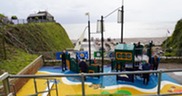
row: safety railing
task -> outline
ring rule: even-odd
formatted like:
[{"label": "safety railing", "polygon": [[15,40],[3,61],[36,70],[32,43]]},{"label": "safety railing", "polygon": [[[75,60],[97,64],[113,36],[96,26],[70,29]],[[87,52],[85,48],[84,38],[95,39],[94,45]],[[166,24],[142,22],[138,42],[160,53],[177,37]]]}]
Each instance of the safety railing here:
[{"label": "safety railing", "polygon": [[[119,72],[103,73],[91,73],[93,74],[88,73],[72,74],[56,75],[11,75],[7,73],[4,73],[4,74],[0,76],[0,80],[4,82],[3,83],[6,94],[10,94],[11,93],[10,91],[9,80],[7,79],[18,78],[33,78],[34,80],[34,84],[35,94],[43,93],[47,92],[51,89],[47,89],[49,90],[44,92],[38,92],[37,90],[36,83],[37,85],[36,79],[40,79],[43,78],[48,80],[47,83],[48,86],[49,86],[48,81],[50,81],[47,79],[51,78],[55,78],[53,80],[57,81],[56,80],[57,78],[64,77],[80,77],[81,79],[81,86],[82,96],[86,96],[85,87],[85,77],[88,76],[111,76],[116,75],[114,76],[119,75],[132,74],[136,74],[153,73],[157,73],[158,75],[158,83],[156,94],[147,94],[147,96],[161,96],[178,95],[182,95],[182,92],[175,93],[171,93],[163,94],[161,92],[161,87],[162,75],[163,73],[178,72],[182,72],[182,69],[173,69],[169,70],[160,70],[144,71],[137,71],[123,72]],[[57,91],[55,92],[57,92],[57,96],[58,96],[58,94],[61,94]],[[146,94],[140,94],[141,96]],[[56,88],[55,90],[57,90],[57,87]],[[56,82],[55,84],[57,84]],[[48,95],[50,96],[50,94]],[[133,94],[132,96],[134,96]],[[51,87],[48,87],[49,88]]]},{"label": "safety railing", "polygon": [[[56,90],[56,96],[58,96],[58,91],[57,82],[56,84],[57,80],[55,79],[48,79],[38,78],[37,79],[41,79],[46,80],[46,82],[47,88],[43,91],[38,91],[36,79],[36,78],[33,78],[33,80],[35,91],[34,89],[35,93],[36,94],[30,94],[27,96],[36,96],[43,93],[43,96],[48,96],[46,95],[50,96],[51,96],[51,95],[50,91],[55,90]],[[52,86],[54,86],[55,84],[55,88],[52,88]],[[53,83],[50,83],[51,82]]]}]

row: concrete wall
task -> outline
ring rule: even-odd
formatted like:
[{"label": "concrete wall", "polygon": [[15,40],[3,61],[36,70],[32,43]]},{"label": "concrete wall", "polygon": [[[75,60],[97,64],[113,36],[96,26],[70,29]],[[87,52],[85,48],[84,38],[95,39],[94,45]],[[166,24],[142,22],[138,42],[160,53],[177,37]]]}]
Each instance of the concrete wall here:
[{"label": "concrete wall", "polygon": [[[24,75],[27,74],[25,75],[31,74],[35,74],[39,69],[40,68],[43,66],[43,62],[42,55],[40,56],[32,62],[17,74],[18,75]],[[30,79],[22,78],[17,79],[19,78],[11,80],[11,83],[9,84],[13,85],[14,89],[12,87],[11,90],[17,92],[22,88],[22,86]]]}]

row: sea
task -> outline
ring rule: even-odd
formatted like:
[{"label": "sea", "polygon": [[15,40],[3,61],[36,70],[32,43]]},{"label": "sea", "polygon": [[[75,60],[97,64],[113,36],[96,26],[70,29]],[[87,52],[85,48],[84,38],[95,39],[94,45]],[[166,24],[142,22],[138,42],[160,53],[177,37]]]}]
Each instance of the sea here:
[{"label": "sea", "polygon": [[[175,28],[176,22],[178,21],[161,21],[157,22],[125,22],[123,25],[123,37],[126,38],[145,38],[162,37],[166,37],[171,36]],[[81,35],[84,31],[84,38],[88,38],[88,31],[86,27],[89,25],[87,23],[83,23],[81,24],[62,24],[62,25],[65,29],[68,35],[71,40],[77,40]],[[104,39],[109,38],[121,38],[121,23],[105,22],[104,25]],[[101,33],[97,32],[97,27],[96,23],[91,23],[91,38],[101,38]]]}]

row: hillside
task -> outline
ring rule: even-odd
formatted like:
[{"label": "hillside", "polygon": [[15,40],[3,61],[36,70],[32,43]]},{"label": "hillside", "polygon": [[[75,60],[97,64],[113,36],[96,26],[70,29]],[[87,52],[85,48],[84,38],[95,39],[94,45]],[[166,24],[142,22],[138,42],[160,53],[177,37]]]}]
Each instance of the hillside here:
[{"label": "hillside", "polygon": [[182,39],[181,41],[182,35],[182,19],[178,21],[175,27],[175,29],[171,37],[168,37],[166,41],[163,42],[163,48],[167,48],[167,54],[171,55],[182,56]]},{"label": "hillside", "polygon": [[73,45],[67,34],[64,29],[60,24],[51,22],[53,23],[32,23],[26,24],[12,25],[7,28],[6,34],[6,38],[9,43],[19,48],[23,49],[28,52],[32,53],[50,51],[60,51],[64,49],[65,48],[72,48],[73,46]]},{"label": "hillside", "polygon": [[[52,22],[48,22],[50,23],[35,23],[21,24],[15,25],[9,24],[5,26],[1,27],[0,32],[1,41],[0,39],[1,44],[3,44],[3,32],[4,34],[5,40],[4,38],[5,48],[1,46],[0,49],[0,73],[6,71],[12,74],[16,74],[17,73],[22,69],[36,58],[39,56],[37,54],[40,52],[50,52],[61,51],[66,48],[71,48],[74,46],[73,45],[67,34],[64,29],[60,24]],[[2,49],[5,49],[6,54],[4,54],[4,50]],[[6,58],[3,57],[6,55]]]}]

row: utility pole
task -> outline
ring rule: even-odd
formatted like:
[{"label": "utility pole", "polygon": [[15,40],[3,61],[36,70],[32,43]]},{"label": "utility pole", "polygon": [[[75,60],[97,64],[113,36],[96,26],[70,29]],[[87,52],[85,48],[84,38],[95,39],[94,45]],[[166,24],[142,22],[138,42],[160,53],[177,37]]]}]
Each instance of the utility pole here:
[{"label": "utility pole", "polygon": [[121,15],[121,43],[123,43],[123,31],[124,27],[123,29],[124,17],[124,0],[122,0]]},{"label": "utility pole", "polygon": [[101,16],[101,46],[102,60],[102,67],[101,72],[105,71],[103,70],[104,62],[104,49],[103,42],[104,44],[104,39],[103,35],[104,27],[103,22],[104,24],[103,16]]},{"label": "utility pole", "polygon": [[90,18],[88,17],[89,18],[88,21],[88,33],[89,41],[88,39],[89,43],[89,63],[91,66],[91,46],[90,33]]},{"label": "utility pole", "polygon": [[90,33],[90,14],[88,13],[85,14],[88,15],[88,39],[89,51],[89,65],[91,65],[91,46]]}]

